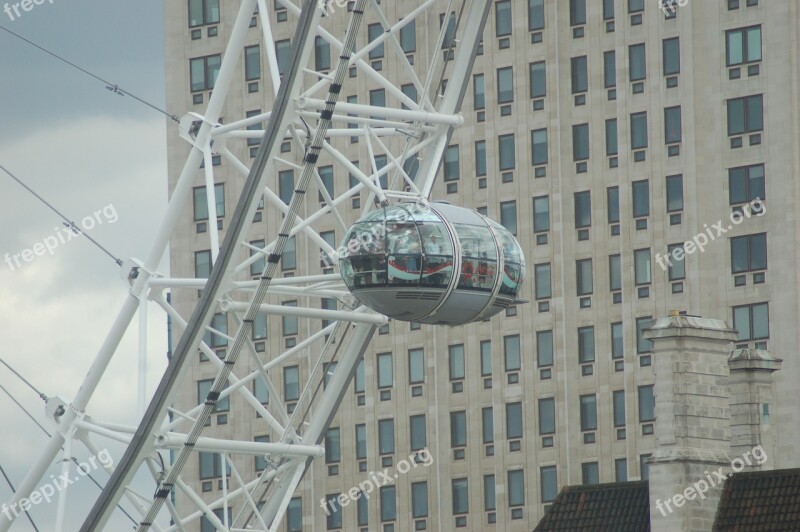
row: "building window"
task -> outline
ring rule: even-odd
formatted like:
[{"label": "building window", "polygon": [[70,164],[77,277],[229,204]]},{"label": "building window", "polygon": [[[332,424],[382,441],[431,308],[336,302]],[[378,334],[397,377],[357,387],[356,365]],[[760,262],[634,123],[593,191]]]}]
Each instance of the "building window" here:
[{"label": "building window", "polygon": [[378,420],[379,454],[383,455],[392,454],[395,452],[394,421],[390,417],[389,419]]},{"label": "building window", "polygon": [[400,42],[403,52],[407,54],[412,53],[416,51],[416,20],[413,19],[400,29]]},{"label": "building window", "polygon": [[[193,189],[193,208],[195,222],[208,220],[208,205],[206,187],[197,187]],[[225,216],[225,205],[224,184],[215,184],[214,189],[215,205],[217,217],[220,218]]]},{"label": "building window", "polygon": [[543,331],[537,331],[536,335],[537,357],[537,365],[540,367],[548,367],[553,365],[553,339],[552,330],[547,330]]},{"label": "building window", "polygon": [[485,340],[480,342],[481,371],[481,376],[490,376],[492,373],[492,361],[491,340]]},{"label": "building window", "polygon": [[412,514],[412,518],[423,518],[428,516],[428,487],[426,481],[421,481],[419,482],[415,482],[411,484]]},{"label": "building window", "polygon": [[631,148],[634,150],[644,149],[648,146],[647,131],[647,112],[640,112],[630,114],[631,136]]},{"label": "building window", "polygon": [[218,348],[228,346],[228,323],[226,314],[222,313],[216,313],[212,318],[209,327],[217,332],[208,331],[204,337],[204,342],[209,346],[213,348]]},{"label": "building window", "polygon": [[221,65],[221,54],[217,54],[204,57],[190,59],[190,87],[192,92],[196,92],[208,90],[212,90],[217,79]]},{"label": "building window", "polygon": [[655,420],[653,385],[638,386],[639,421],[640,422],[647,422]]},{"label": "building window", "polygon": [[582,485],[592,485],[599,484],[599,477],[598,462],[590,462],[586,463],[582,463]]},{"label": "building window", "polygon": [[483,140],[475,142],[475,162],[476,176],[487,176],[486,148],[486,142]]},{"label": "building window", "polygon": [[342,528],[342,515],[343,511],[341,506],[338,501],[338,494],[328,494],[326,497],[327,503],[330,510],[326,510],[326,530],[336,530]]},{"label": "building window", "polygon": [[354,378],[354,392],[358,394],[365,392],[365,370],[364,368],[365,364],[363,358],[356,367],[356,372]]},{"label": "building window", "polygon": [[387,486],[382,486],[380,489],[380,513],[382,522],[393,521],[396,519],[396,487],[392,485]]},{"label": "building window", "polygon": [[251,336],[253,340],[263,340],[267,338],[268,331],[268,327],[267,314],[263,313],[258,313],[255,317],[253,323],[251,332]]},{"label": "building window", "polygon": [[464,348],[463,344],[456,345],[448,346],[449,360],[449,372],[450,380],[463,380],[465,377],[465,371]]},{"label": "building window", "polygon": [[611,291],[618,291],[622,289],[621,258],[619,254],[609,255],[609,285]]},{"label": "building window", "polygon": [[534,31],[543,29],[545,27],[544,6],[544,0],[528,0],[528,25],[529,31]]},{"label": "building window", "polygon": [[731,248],[731,273],[740,273],[767,269],[767,237],[766,233],[760,233],[738,237],[730,238]]},{"label": "building window", "polygon": [[638,44],[629,46],[629,65],[630,81],[638,81],[646,79],[646,64],[645,43]]},{"label": "building window", "polygon": [[269,404],[269,390],[264,379],[260,376],[255,378],[253,382],[253,394],[258,401],[263,405]]},{"label": "building window", "polygon": [[337,428],[329,428],[325,437],[325,459],[326,463],[335,463],[341,461],[341,447],[340,428],[336,427]]},{"label": "building window", "polygon": [[597,429],[597,419],[596,398],[595,394],[580,395],[580,415],[581,431],[593,431]]},{"label": "building window", "polygon": [[541,196],[533,198],[533,222],[534,232],[538,233],[541,232],[546,232],[550,230],[550,221],[549,200],[549,196]]},{"label": "building window", "polygon": [[[360,526],[367,526],[369,523],[368,500],[366,496],[360,496],[357,501],[357,524]],[[362,490],[361,495],[365,495]]]},{"label": "building window", "polygon": [[476,110],[485,109],[485,81],[484,74],[474,74],[473,77],[473,97],[474,109]]},{"label": "building window", "polygon": [[670,281],[680,280],[685,278],[685,255],[681,252],[679,260],[674,250],[685,248],[683,243],[679,243],[668,245],[668,276]]},{"label": "building window", "polygon": [[733,315],[734,329],[739,331],[738,341],[762,340],[769,338],[769,316],[768,303],[764,302],[760,303],[733,307]]},{"label": "building window", "polygon": [[587,124],[572,125],[573,156],[573,160],[576,161],[587,160],[589,157],[589,125]]},{"label": "building window", "polygon": [[619,190],[617,186],[607,188],[607,218],[609,224],[620,222],[619,201]]},{"label": "building window", "polygon": [[570,0],[570,25],[573,26],[586,24],[586,4],[585,0]]},{"label": "building window", "polygon": [[289,62],[291,51],[291,43],[289,39],[275,41],[276,56],[279,74],[282,77]]},{"label": "building window", "polygon": [[211,271],[211,254],[210,250],[205,250],[201,251],[194,252],[195,268],[194,267],[195,274],[195,278],[202,279],[208,279]]},{"label": "building window", "polygon": [[551,285],[551,267],[550,263],[534,264],[535,284],[536,300],[544,299],[548,299],[552,296]]},{"label": "building window", "polygon": [[424,362],[424,350],[421,348],[417,348],[408,350],[409,364],[409,384],[420,384],[424,382],[425,371]]},{"label": "building window", "polygon": [[553,465],[549,466],[540,467],[540,485],[541,501],[545,503],[553,501],[556,497],[558,488],[557,479],[557,466]]},{"label": "building window", "polygon": [[633,217],[635,218],[649,216],[649,180],[641,180],[632,182],[632,195]]},{"label": "building window", "polygon": [[517,216],[516,201],[500,202],[500,223],[514,235],[517,235]]},{"label": "building window", "polygon": [[523,427],[522,406],[522,402],[506,403],[506,425],[507,439],[511,440],[523,438]]},{"label": "building window", "polygon": [[595,351],[594,326],[578,327],[578,345],[579,363],[590,363],[595,361]]},{"label": "building window", "polygon": [[644,454],[640,456],[640,460],[641,480],[649,480],[649,460],[652,454]]},{"label": "building window", "polygon": [[684,207],[683,196],[683,184],[682,175],[666,176],[666,192],[667,212],[671,212],[682,211]]},{"label": "building window", "polygon": [[664,76],[676,75],[680,73],[680,51],[679,40],[678,36],[673,38],[669,38],[662,41],[663,67],[663,72]]},{"label": "building window", "polygon": [[541,98],[546,96],[546,78],[545,61],[537,61],[529,64],[530,97],[533,98]]},{"label": "building window", "polygon": [[299,399],[300,391],[300,383],[299,366],[290,366],[283,369],[284,391],[284,400],[288,402],[296,401]]},{"label": "building window", "polygon": [[636,330],[637,354],[652,352],[652,342],[644,337],[644,331],[651,326],[653,321],[651,316],[642,317],[636,318]]},{"label": "building window", "polygon": [[551,397],[551,398],[538,399],[539,419],[539,431],[540,435],[554,434],[556,429],[555,404],[555,399]]},{"label": "building window", "polygon": [[494,439],[493,407],[492,406],[482,408],[482,440],[484,444],[492,443]]},{"label": "building window", "polygon": [[459,515],[468,513],[469,508],[468,489],[468,481],[467,477],[462,479],[452,479],[452,486],[453,508],[453,515]]},{"label": "building window", "polygon": [[571,58],[571,89],[573,94],[582,93],[588,91],[588,81],[587,60],[587,56],[580,56],[578,57]]},{"label": "building window", "polygon": [[358,424],[355,426],[356,446],[356,460],[363,460],[367,458],[367,445],[366,424]]},{"label": "building window", "polygon": [[261,68],[260,49],[260,45],[254,45],[245,47],[245,77],[246,81],[251,81],[261,79]]},{"label": "building window", "polygon": [[574,193],[575,213],[575,228],[582,228],[591,226],[591,206],[590,191],[585,191],[581,192]]},{"label": "building window", "polygon": [[524,483],[524,473],[522,469],[516,470],[508,471],[508,504],[511,508],[523,506],[525,505]]},{"label": "building window", "polygon": [[[384,33],[384,29],[380,23],[368,24],[368,42],[371,43]],[[384,54],[384,44],[382,43],[369,50],[369,59],[371,60],[383,58]]]},{"label": "building window", "polygon": [[490,474],[488,475],[484,475],[483,479],[484,489],[484,511],[490,512],[496,510],[496,505],[495,474]]},{"label": "building window", "polygon": [[[206,380],[197,381],[197,391],[198,403],[205,403],[213,385],[214,379],[208,379]],[[230,411],[230,404],[229,397],[228,397],[218,399],[213,409],[213,413],[226,412]]]},{"label": "building window", "polygon": [[[205,480],[218,478],[222,478],[222,456],[220,453],[204,452],[199,452],[199,466],[200,480]],[[231,470],[230,465],[226,463],[225,468],[226,472],[225,475],[229,477]]]},{"label": "building window", "polygon": [[547,128],[531,130],[532,158],[532,165],[542,165],[548,163],[548,141]]},{"label": "building window", "polygon": [[583,296],[593,293],[593,281],[592,258],[586,259],[576,260],[576,276],[577,296]]},{"label": "building window", "polygon": [[761,25],[730,30],[726,31],[726,63],[729,67],[743,64],[761,61],[762,57],[761,46]]},{"label": "building window", "polygon": [[499,156],[499,168],[501,172],[513,169],[515,168],[515,143],[514,134],[507,134],[498,136]]},{"label": "building window", "polygon": [[615,459],[615,482],[624,482],[628,481],[627,466],[627,458]]},{"label": "building window", "polygon": [[459,165],[459,148],[457,144],[446,148],[444,155],[444,161],[443,165],[444,169],[444,180],[449,181],[458,180],[460,176]]},{"label": "building window", "polygon": [[636,285],[651,284],[651,255],[649,247],[643,249],[635,250],[634,253],[635,281]]},{"label": "building window", "polygon": [[[455,34],[456,30],[456,17],[455,12],[451,12],[448,18],[448,23],[447,27],[442,44],[442,50],[446,50],[450,48],[454,41]],[[445,14],[440,14],[440,30],[444,23]]]},{"label": "building window", "polygon": [[732,99],[727,100],[728,122],[728,135],[731,136],[763,130],[763,121],[762,94]]},{"label": "building window", "polygon": [[681,106],[675,106],[673,107],[665,108],[664,111],[665,143],[668,144],[678,143],[682,141],[681,112]]},{"label": "building window", "polygon": [[606,154],[608,156],[614,156],[618,154],[617,119],[609,119],[605,121],[605,132]]},{"label": "building window", "polygon": [[[298,317],[291,315],[283,315],[282,318],[282,332],[283,336],[290,336],[298,334]],[[297,301],[289,301],[281,304],[286,307],[297,307]]]},{"label": "building window", "polygon": [[644,11],[644,0],[628,0],[628,13],[632,13]]},{"label": "building window", "polygon": [[495,12],[496,34],[497,37],[511,35],[512,31],[512,9],[510,0],[500,0],[495,3]]},{"label": "building window", "polygon": [[294,175],[292,170],[283,170],[278,172],[278,179],[279,197],[287,206],[290,202],[294,191]]},{"label": "building window", "polygon": [[287,508],[287,528],[288,532],[302,532],[302,502],[300,497],[292,498]]},{"label": "building window", "polygon": [[[510,335],[508,336],[504,336],[504,353],[505,371],[508,372],[520,370],[521,366],[520,341],[519,335]],[[463,356],[463,345],[462,347],[462,358]]]},{"label": "building window", "polygon": [[467,428],[466,411],[458,411],[456,412],[450,412],[450,428],[451,446],[452,448],[465,447],[467,443]]},{"label": "building window", "polygon": [[394,386],[393,373],[393,368],[392,353],[389,352],[385,353],[379,353],[377,356],[377,370],[378,388],[388,388]]},{"label": "building window", "polygon": [[189,0],[189,27],[194,27],[211,24],[215,24],[220,22],[219,0]]},{"label": "building window", "polygon": [[615,15],[615,11],[614,0],[603,0],[603,20],[610,20],[614,19]]},{"label": "building window", "polygon": [[295,269],[297,266],[296,243],[296,237],[294,236],[287,239],[281,258],[281,268],[283,271]]},{"label": "building window", "polygon": [[426,424],[426,418],[424,414],[414,415],[409,417],[410,439],[410,446],[412,451],[417,451],[427,447]]},{"label": "building window", "polygon": [[[334,177],[333,166],[329,165],[327,166],[319,167],[318,171],[320,179],[325,190],[330,198],[334,198]],[[320,203],[324,200],[320,192]]]},{"label": "building window", "polygon": [[513,83],[513,72],[512,67],[497,68],[497,93],[498,103],[501,104],[512,102],[514,98]]},{"label": "building window", "polygon": [[614,427],[624,427],[626,424],[626,413],[625,409],[626,405],[625,400],[625,390],[613,390],[613,409]]},{"label": "building window", "polygon": [[765,199],[765,173],[763,164],[733,168],[728,170],[729,180],[729,201],[731,205],[748,203],[758,198]]},{"label": "building window", "polygon": [[615,50],[605,51],[603,55],[604,61],[604,88],[611,88],[616,87],[616,67]]}]

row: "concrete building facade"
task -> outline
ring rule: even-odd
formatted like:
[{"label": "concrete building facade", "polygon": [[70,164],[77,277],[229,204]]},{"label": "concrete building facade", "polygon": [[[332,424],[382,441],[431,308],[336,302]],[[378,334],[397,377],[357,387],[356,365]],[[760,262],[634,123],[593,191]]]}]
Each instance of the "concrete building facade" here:
[{"label": "concrete building facade", "polygon": [[[800,135],[798,69],[800,3],[747,0],[690,0],[661,8],[655,0],[501,0],[493,4],[462,110],[465,124],[456,129],[432,197],[476,209],[513,231],[525,250],[528,274],[522,296],[532,301],[486,322],[453,329],[394,322],[378,330],[331,429],[326,460],[315,461],[290,507],[285,530],[531,530],[562,486],[648,478],[648,461],[656,446],[653,421],[658,413],[653,350],[643,331],[671,310],[722,319],[738,332],[733,344],[740,349],[764,349],[783,359],[770,415],[775,441],[774,468],[798,467],[800,364],[793,354],[798,344],[798,183]],[[208,75],[223,48],[239,3],[186,0],[166,3],[167,109],[202,113],[209,91]],[[200,277],[208,263],[207,222],[198,200],[171,241],[171,268],[174,276]],[[262,68],[256,75],[244,52],[240,77],[226,104],[225,116],[236,119],[269,109],[275,92]],[[215,414],[207,435],[276,440],[252,410],[233,398]],[[288,349],[320,328],[320,321],[275,319],[266,322],[264,337],[255,338],[267,355]],[[399,473],[395,481],[347,505],[332,518],[319,500],[351,490],[386,468]],[[198,493],[210,499],[221,494],[222,465],[211,460],[186,466]],[[224,194],[218,223],[224,233],[243,179],[221,160],[216,175]],[[295,262],[285,264],[284,276],[325,272],[316,244],[297,238]],[[438,16],[417,21],[412,51],[422,70],[439,34]],[[283,5],[268,2],[274,39],[284,53],[297,16]],[[176,406],[196,404],[211,365],[199,355]],[[341,101],[378,102],[377,86],[361,75],[346,81]],[[272,239],[282,214],[267,206],[251,236],[251,243]],[[333,139],[351,160],[367,166],[375,154],[366,144],[345,137]],[[171,186],[190,148],[176,133],[168,137]],[[419,4],[413,0],[383,1],[378,5],[390,21],[399,20]],[[407,81],[387,45],[380,72],[400,87]],[[288,402],[291,388],[311,369],[300,363],[276,385]],[[330,167],[336,195],[348,189],[348,171],[330,160],[319,164]],[[187,317],[197,298],[197,290],[173,291],[172,302]],[[326,18],[324,27],[342,35],[349,16],[343,7]],[[349,224],[356,220],[367,197],[364,193],[340,209]],[[326,218],[317,229],[337,242],[345,236]],[[261,46],[264,29],[255,21],[246,50]],[[360,45],[380,18],[367,9]],[[309,193],[302,216],[311,216],[322,202]],[[236,466],[253,474],[266,465],[259,458]],[[284,158],[297,162],[303,154],[289,140]],[[244,161],[257,142],[230,147]],[[277,193],[289,164],[272,168]],[[430,460],[410,458],[423,446],[430,450]],[[283,297],[281,304],[309,305],[308,301]],[[212,335],[213,348],[225,350],[224,339]]]}]

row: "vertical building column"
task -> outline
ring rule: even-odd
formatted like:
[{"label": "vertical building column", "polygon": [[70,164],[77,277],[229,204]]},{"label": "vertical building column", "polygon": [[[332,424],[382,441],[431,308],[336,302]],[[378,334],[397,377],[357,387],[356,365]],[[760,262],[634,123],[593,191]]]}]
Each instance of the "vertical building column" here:
[{"label": "vertical building column", "polygon": [[730,457],[729,366],[730,343],[736,338],[735,331],[729,328],[724,321],[679,315],[675,314],[658,319],[644,335],[653,342],[655,382],[654,388],[656,448],[649,462],[649,488],[651,527],[653,532],[708,531],[712,528],[723,482],[715,473],[726,475]]},{"label": "vertical building column", "polygon": [[729,358],[730,378],[731,450],[732,457],[743,457],[744,468],[755,470],[775,469],[774,457],[776,442],[775,426],[771,421],[771,412],[774,408],[773,383],[773,372],[781,368],[782,359],[774,357],[766,350],[752,349],[737,349],[732,352]]}]

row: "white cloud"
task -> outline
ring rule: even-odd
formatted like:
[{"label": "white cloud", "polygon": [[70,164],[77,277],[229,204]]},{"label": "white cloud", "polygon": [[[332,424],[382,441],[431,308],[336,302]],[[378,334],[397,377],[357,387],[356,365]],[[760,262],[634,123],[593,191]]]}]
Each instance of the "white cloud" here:
[{"label": "white cloud", "polygon": [[[165,121],[152,115],[140,120],[94,117],[41,130],[0,146],[0,161],[75,221],[111,203],[119,215],[118,222],[93,228],[90,235],[122,259],[146,254],[166,206],[167,185],[166,170]],[[58,395],[69,401],[74,397],[129,290],[126,282],[121,279],[120,269],[106,256],[83,239],[75,239],[57,248],[52,256],[46,254],[13,271],[0,261],[0,337],[4,338],[1,356],[48,396]],[[138,359],[136,317],[89,405],[88,413],[98,419],[135,425]],[[0,197],[5,198],[0,220],[6,230],[0,235],[0,256],[27,248],[53,233],[60,220],[4,174],[0,178]],[[10,436],[0,440],[0,463],[15,483],[19,483],[46,443],[46,436],[4,395],[0,394],[0,422]],[[148,393],[152,393],[166,365],[166,317],[150,303],[148,350]],[[11,391],[49,431],[54,427],[44,421],[44,403],[5,368],[0,366],[0,383]],[[66,528],[73,529],[97,496],[98,490],[86,479],[76,486],[69,507],[72,518]],[[40,527],[54,521],[57,505],[40,505],[32,512]],[[121,447],[95,438],[97,445],[114,450],[115,461],[121,457]],[[27,530],[30,524],[20,519],[11,530]],[[0,500],[8,500],[8,487],[1,487]],[[103,484],[108,477],[101,473],[98,478]]]}]

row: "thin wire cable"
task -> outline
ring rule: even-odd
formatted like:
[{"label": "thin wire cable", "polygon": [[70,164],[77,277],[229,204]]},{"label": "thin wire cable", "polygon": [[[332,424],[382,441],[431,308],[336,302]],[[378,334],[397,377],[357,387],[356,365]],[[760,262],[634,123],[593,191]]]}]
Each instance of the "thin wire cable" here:
[{"label": "thin wire cable", "polygon": [[110,82],[91,72],[62,57],[38,44],[24,37],[1,25],[0,29],[53,57],[91,77],[105,84],[108,90],[119,95],[127,95],[145,105],[168,117],[174,121],[179,123],[179,119],[176,115],[171,114],[122,88],[117,84]]},{"label": "thin wire cable", "polygon": [[[15,404],[19,408],[24,412],[31,421],[49,437],[52,437],[50,432],[14,397],[1,383],[0,388]],[[137,521],[119,504],[117,504],[118,509],[136,525]],[[105,488],[89,473],[87,473],[87,476],[101,491]],[[76,458],[72,457],[72,461],[76,466],[80,465]],[[12,491],[16,492],[16,490],[11,484],[7,477],[5,478],[11,487]],[[63,446],[61,448],[63,451]]]},{"label": "thin wire cable", "polygon": [[[0,472],[5,479],[12,491],[13,492],[17,492],[14,486],[2,467],[0,464]],[[30,514],[28,510],[24,510],[27,517],[36,532],[39,532],[39,528],[37,527]],[[12,510],[13,512],[13,507]]]},{"label": "thin wire cable", "polygon": [[47,396],[40,391],[4,360],[0,357],[0,362],[4,365],[30,388],[41,398],[45,400],[47,399]]},{"label": "thin wire cable", "polygon": [[122,266],[123,262],[86,233],[80,230],[74,222],[70,220],[44,198],[36,192],[0,163],[0,169],[43,203],[63,220],[63,225],[70,229],[75,233],[85,237],[107,255],[113,259],[118,266]]}]

